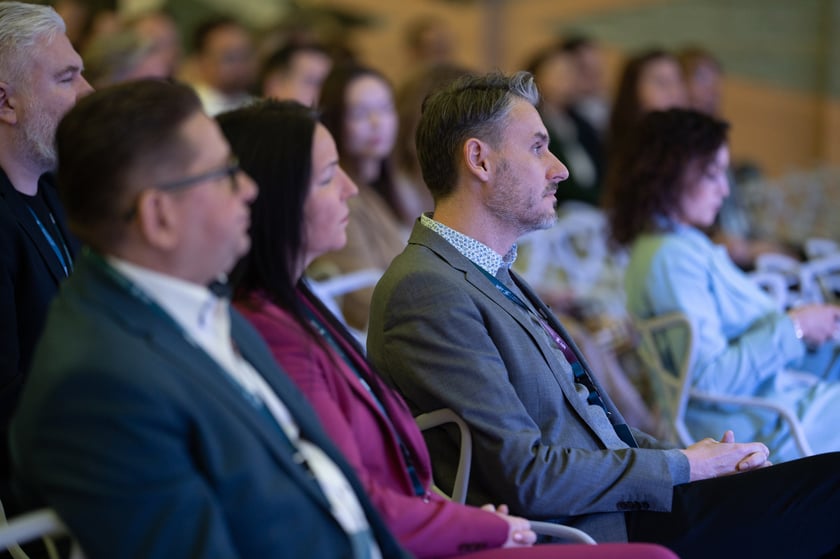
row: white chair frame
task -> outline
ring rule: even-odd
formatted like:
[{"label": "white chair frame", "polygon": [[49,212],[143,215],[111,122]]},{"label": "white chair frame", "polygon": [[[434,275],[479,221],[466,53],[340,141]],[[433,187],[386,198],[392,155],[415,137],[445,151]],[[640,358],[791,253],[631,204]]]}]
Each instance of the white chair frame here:
[{"label": "white chair frame", "polygon": [[[641,360],[651,373],[654,388],[664,416],[669,422],[669,427],[675,441],[687,446],[696,442],[685,422],[685,410],[689,400],[703,401],[720,404],[737,405],[765,409],[776,413],[789,425],[792,437],[802,456],[811,456],[813,452],[798,418],[793,411],[782,405],[761,398],[719,395],[707,393],[691,388],[690,374],[693,352],[694,335],[690,321],[683,313],[675,312],[646,319],[633,319],[640,338],[637,351]],[[660,353],[656,338],[675,328],[681,329],[686,337],[687,351],[671,369],[666,365]]]},{"label": "white chair frame", "polygon": [[[29,559],[28,555],[21,549],[20,545],[43,537],[51,557],[57,557],[53,546],[51,550],[51,542],[47,543],[50,536],[69,535],[69,531],[59,517],[52,509],[44,508],[17,516],[8,520],[0,522],[0,549],[6,549],[14,559]],[[69,559],[84,559],[84,555],[75,540],[71,549]]]},{"label": "white chair frame", "polygon": [[[454,423],[459,430],[460,438],[459,460],[452,495],[447,497],[456,502],[465,503],[466,499],[471,467],[472,439],[469,428],[465,421],[449,408],[443,408],[419,415],[415,419],[419,427],[423,431],[448,423]],[[583,531],[569,526],[548,522],[531,520],[530,525],[532,530],[538,534],[546,535],[563,540],[591,545],[598,544],[590,535]]]}]

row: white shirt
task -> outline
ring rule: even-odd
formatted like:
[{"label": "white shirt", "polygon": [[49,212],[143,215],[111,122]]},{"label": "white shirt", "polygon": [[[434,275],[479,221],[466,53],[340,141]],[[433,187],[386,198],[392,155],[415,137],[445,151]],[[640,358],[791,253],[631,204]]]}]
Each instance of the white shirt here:
[{"label": "white shirt", "polygon": [[243,390],[255,405],[264,404],[292,443],[298,449],[300,462],[307,465],[332,507],[333,515],[351,539],[357,559],[374,559],[382,556],[371,534],[363,509],[345,476],[330,458],[317,446],[299,437],[299,429],[287,408],[260,374],[234,348],[230,333],[230,310],[228,301],[215,295],[207,287],[147,269],[114,257],[109,257],[108,262],[173,319],[182,329],[187,341],[205,351]]}]

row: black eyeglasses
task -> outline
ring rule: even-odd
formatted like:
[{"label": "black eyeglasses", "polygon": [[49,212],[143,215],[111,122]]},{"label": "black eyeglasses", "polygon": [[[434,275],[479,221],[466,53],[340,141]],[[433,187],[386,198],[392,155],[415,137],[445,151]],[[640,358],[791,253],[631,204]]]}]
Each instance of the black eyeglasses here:
[{"label": "black eyeglasses", "polygon": [[236,177],[241,170],[238,159],[232,156],[229,160],[223,167],[200,174],[161,184],[154,187],[160,190],[178,190],[188,188],[204,182],[221,178],[225,176],[229,177],[231,192],[237,192],[239,186]]},{"label": "black eyeglasses", "polygon": [[[219,179],[227,176],[230,182],[229,185],[231,192],[236,193],[239,189],[239,184],[237,180],[237,176],[241,171],[238,160],[235,156],[231,156],[226,164],[220,168],[208,171],[204,173],[157,185],[154,188],[158,190],[167,191],[175,191],[185,189],[202,183],[208,181]],[[135,216],[137,212],[137,199],[134,204],[122,217],[127,221],[131,221]]]}]

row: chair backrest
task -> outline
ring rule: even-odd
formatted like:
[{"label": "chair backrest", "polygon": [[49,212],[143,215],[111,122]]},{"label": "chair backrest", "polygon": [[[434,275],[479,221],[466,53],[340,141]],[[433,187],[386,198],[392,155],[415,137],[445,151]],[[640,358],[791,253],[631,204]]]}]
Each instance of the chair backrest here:
[{"label": "chair backrest", "polygon": [[[690,432],[685,421],[685,412],[689,400],[700,401],[716,404],[768,410],[774,413],[789,427],[792,438],[802,456],[811,456],[813,452],[798,416],[793,409],[768,399],[757,397],[733,396],[706,393],[692,388],[690,374],[692,365],[694,340],[691,323],[680,311],[650,318],[634,320],[640,339],[637,349],[640,359],[650,370],[661,414],[667,421],[672,440],[686,446],[693,444],[695,439]],[[810,384],[816,381],[814,375],[801,375],[794,371],[784,371],[791,381]],[[674,347],[685,348],[682,355],[671,355]]]},{"label": "chair backrest", "polygon": [[[694,441],[687,427],[684,418],[690,390],[689,377],[694,341],[691,323],[683,313],[674,312],[645,319],[634,319],[634,325],[637,330],[639,338],[637,352],[643,364],[650,372],[652,383],[662,418],[665,420],[669,438],[686,446],[691,445]],[[680,355],[673,355],[673,347],[682,347],[686,350]]]},{"label": "chair backrest", "polygon": [[[457,426],[460,436],[460,445],[459,460],[452,495],[446,495],[438,487],[434,488],[444,496],[456,502],[465,503],[467,494],[471,466],[472,450],[472,438],[467,424],[455,412],[447,408],[443,408],[419,415],[415,419],[421,431],[437,427],[449,423],[453,423]],[[592,545],[597,543],[590,535],[583,531],[569,526],[541,521],[530,521],[531,529],[536,533],[567,541]]]},{"label": "chair backrest", "polygon": [[[45,508],[17,516],[6,521],[0,521],[0,549],[8,550],[13,559],[29,559],[28,555],[21,549],[20,545],[41,538],[45,538],[45,545],[48,554],[51,559],[58,557],[55,547],[48,538],[52,536],[65,536],[69,535],[67,528],[52,509]],[[84,555],[74,541],[69,559],[84,559]]]}]

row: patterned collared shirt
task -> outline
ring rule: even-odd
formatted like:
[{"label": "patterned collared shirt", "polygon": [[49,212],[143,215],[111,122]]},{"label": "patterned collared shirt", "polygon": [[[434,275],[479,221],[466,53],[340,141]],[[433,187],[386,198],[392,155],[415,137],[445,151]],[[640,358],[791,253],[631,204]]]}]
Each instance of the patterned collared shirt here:
[{"label": "patterned collared shirt", "polygon": [[510,268],[517,256],[517,247],[515,243],[504,257],[483,243],[432,219],[428,213],[420,216],[421,224],[438,234],[451,244],[455,249],[472,262],[495,277],[501,268]]}]

